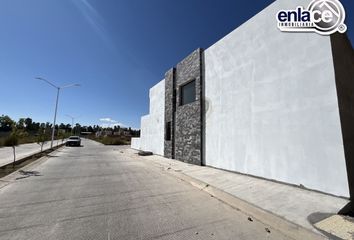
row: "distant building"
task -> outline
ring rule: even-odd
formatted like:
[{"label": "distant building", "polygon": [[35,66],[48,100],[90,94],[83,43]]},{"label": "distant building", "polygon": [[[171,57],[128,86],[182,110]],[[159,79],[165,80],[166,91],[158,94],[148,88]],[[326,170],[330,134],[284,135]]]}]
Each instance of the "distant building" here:
[{"label": "distant building", "polygon": [[94,132],[84,131],[86,132],[81,132],[81,135],[90,135]]},{"label": "distant building", "polygon": [[96,137],[107,136],[109,136],[113,134],[113,131],[111,130],[100,130],[102,131],[98,131],[95,133]]},{"label": "distant building", "polygon": [[115,130],[113,133],[114,136],[131,136],[131,135],[129,130],[120,128],[119,130]]}]

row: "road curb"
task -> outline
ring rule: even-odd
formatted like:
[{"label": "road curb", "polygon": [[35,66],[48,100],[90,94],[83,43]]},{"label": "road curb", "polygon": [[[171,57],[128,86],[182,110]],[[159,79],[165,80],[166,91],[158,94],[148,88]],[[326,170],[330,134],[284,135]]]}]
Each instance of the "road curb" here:
[{"label": "road curb", "polygon": [[[51,150],[51,148],[47,148],[49,149],[46,149],[42,151],[37,151],[33,153],[25,155],[15,161],[15,164],[20,164],[25,161],[29,159],[38,154],[45,152],[49,150]],[[63,144],[59,144],[58,146],[53,146],[54,150],[50,152],[56,151],[56,150],[61,148],[61,147],[65,146],[65,143],[61,143]],[[2,168],[13,164],[13,162],[10,162],[4,165],[0,166],[0,168]]]},{"label": "road curb", "polygon": [[[21,170],[26,170],[34,167],[35,166],[39,165],[49,159],[48,155],[45,155],[24,166],[5,176],[1,178],[0,179],[0,190],[4,187],[12,183],[16,178],[19,174],[18,172]],[[16,161],[16,162],[21,163],[40,153],[36,153],[29,156],[27,156]],[[50,152],[50,153],[54,153],[61,149],[66,145],[64,144],[62,144],[55,148],[56,149]],[[2,166],[3,167],[7,165]],[[13,163],[9,164],[10,165]]]}]

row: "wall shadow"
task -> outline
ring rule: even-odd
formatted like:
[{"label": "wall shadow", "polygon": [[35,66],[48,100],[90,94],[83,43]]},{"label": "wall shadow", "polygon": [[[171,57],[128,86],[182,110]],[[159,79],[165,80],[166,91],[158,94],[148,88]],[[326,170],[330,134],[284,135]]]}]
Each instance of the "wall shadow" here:
[{"label": "wall shadow", "polygon": [[[353,201],[354,197],[354,51],[346,34],[335,33],[330,36],[332,49],[333,60],[338,101],[343,141],[346,163],[348,182],[351,202]],[[353,204],[350,203],[340,211],[342,213],[349,212],[353,213]]]}]

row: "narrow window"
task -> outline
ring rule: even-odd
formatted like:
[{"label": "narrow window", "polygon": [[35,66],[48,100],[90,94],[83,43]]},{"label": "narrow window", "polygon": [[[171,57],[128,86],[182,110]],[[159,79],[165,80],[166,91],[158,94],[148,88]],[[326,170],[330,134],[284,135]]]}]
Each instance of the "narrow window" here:
[{"label": "narrow window", "polygon": [[166,131],[165,140],[170,141],[171,139],[171,122],[167,122],[166,125]]},{"label": "narrow window", "polygon": [[176,90],[175,88],[173,91],[173,97],[172,95],[173,101],[173,110],[175,113],[176,109],[176,93],[177,95]]},{"label": "narrow window", "polygon": [[182,86],[181,85],[180,91],[181,89],[180,105],[183,105],[194,102],[196,99],[196,93],[195,84],[195,80],[194,80],[190,82]]}]

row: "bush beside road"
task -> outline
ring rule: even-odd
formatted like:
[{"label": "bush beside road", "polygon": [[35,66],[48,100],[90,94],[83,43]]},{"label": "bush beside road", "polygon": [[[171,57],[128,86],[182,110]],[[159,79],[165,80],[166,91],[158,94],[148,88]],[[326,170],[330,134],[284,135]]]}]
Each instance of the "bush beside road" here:
[{"label": "bush beside road", "polygon": [[131,139],[131,137],[121,136],[103,136],[97,137],[93,135],[87,137],[90,139],[99,142],[105,145],[130,145]]}]

